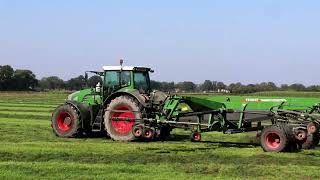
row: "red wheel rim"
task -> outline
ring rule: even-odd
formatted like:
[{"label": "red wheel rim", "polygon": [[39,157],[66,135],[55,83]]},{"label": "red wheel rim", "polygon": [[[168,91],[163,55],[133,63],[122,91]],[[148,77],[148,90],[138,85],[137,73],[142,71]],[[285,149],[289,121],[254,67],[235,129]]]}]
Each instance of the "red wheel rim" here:
[{"label": "red wheel rim", "polygon": [[138,137],[142,136],[142,129],[141,128],[137,128],[134,130],[134,134],[137,138]]},{"label": "red wheel rim", "polygon": [[272,132],[272,133],[267,134],[266,138],[266,142],[265,140],[267,146],[272,149],[275,149],[279,147],[281,143],[280,136],[276,133]]},{"label": "red wheel rim", "polygon": [[59,129],[63,131],[67,131],[71,129],[73,121],[72,120],[72,116],[67,112],[63,112],[59,113],[59,114],[57,118],[57,125]]},{"label": "red wheel rim", "polygon": [[150,139],[153,137],[153,130],[149,129],[147,130],[146,130],[144,134],[145,138]]},{"label": "red wheel rim", "polygon": [[127,112],[113,112],[111,116],[113,117],[111,118],[126,118],[129,120],[112,120],[112,125],[115,131],[120,134],[127,134],[131,132],[134,124],[134,120],[135,116],[133,112],[131,112],[129,108],[126,106],[119,106],[115,108],[115,110],[122,111],[129,111]]},{"label": "red wheel rim", "polygon": [[295,137],[297,140],[302,141],[306,139],[307,135],[305,131],[301,130],[300,130],[296,132]]},{"label": "red wheel rim", "polygon": [[200,141],[201,139],[201,134],[199,133],[194,133],[193,137],[194,141]]}]

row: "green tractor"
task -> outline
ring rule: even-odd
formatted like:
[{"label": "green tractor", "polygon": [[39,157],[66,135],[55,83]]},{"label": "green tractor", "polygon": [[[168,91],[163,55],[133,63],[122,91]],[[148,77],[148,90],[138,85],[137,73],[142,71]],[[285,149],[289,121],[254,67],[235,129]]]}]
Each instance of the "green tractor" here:
[{"label": "green tractor", "polygon": [[226,106],[237,105],[231,98],[227,97],[225,102],[219,100],[215,101],[209,99],[192,96],[188,96],[168,95],[160,91],[155,91],[150,88],[150,82],[149,73],[153,72],[150,68],[142,67],[135,67],[123,66],[123,61],[120,61],[120,66],[103,66],[103,72],[89,71],[102,77],[102,84],[98,83],[95,88],[90,88],[78,91],[70,95],[63,105],[59,106],[53,113],[52,118],[52,127],[55,134],[60,137],[70,138],[85,135],[89,135],[95,132],[106,132],[111,139],[118,141],[132,141],[141,139],[150,140],[157,138],[165,139],[169,136],[172,129],[179,128],[191,130],[191,141],[201,141],[201,133],[206,132],[217,131],[230,134],[254,131],[260,132],[261,142],[262,148],[266,151],[277,152],[284,151],[293,147],[308,148],[318,144],[320,137],[319,132],[320,126],[319,105],[314,106],[311,111],[307,110],[304,111],[286,108],[284,102],[279,102],[275,108],[274,104],[265,110],[258,107],[247,110],[248,104],[242,102],[241,106],[230,109]]},{"label": "green tractor", "polygon": [[[160,103],[164,101],[167,96],[163,93],[157,92],[152,92],[150,86],[149,72],[153,72],[150,68],[122,66],[122,61],[120,66],[103,66],[104,71],[100,72],[88,71],[99,75],[103,79],[102,84],[99,83],[95,88],[91,88],[78,91],[68,96],[68,98],[63,105],[59,106],[54,112],[52,118],[52,127],[55,134],[60,137],[76,137],[94,132],[107,131],[108,135],[114,140],[131,141],[135,139],[132,129],[136,120],[143,118],[155,118],[150,112],[151,108],[150,97],[153,93],[153,102],[157,101]],[[118,118],[121,120],[111,119],[113,118]]]}]

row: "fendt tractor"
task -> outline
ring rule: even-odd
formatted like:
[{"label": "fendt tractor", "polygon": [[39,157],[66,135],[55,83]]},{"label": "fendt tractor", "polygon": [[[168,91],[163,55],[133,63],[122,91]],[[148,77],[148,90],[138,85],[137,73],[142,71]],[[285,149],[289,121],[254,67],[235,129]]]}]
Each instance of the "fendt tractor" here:
[{"label": "fendt tractor", "polygon": [[[71,138],[89,135],[95,132],[106,132],[107,136],[116,141],[149,141],[159,139],[165,140],[174,128],[180,128],[191,131],[191,140],[196,142],[201,141],[201,133],[215,131],[231,134],[254,131],[258,132],[263,150],[269,152],[278,152],[312,148],[319,143],[320,106],[315,102],[308,102],[308,108],[296,107],[293,103],[289,103],[284,99],[272,99],[244,98],[238,107],[234,104],[240,103],[233,100],[233,96],[222,97],[226,100],[220,102],[198,96],[178,95],[169,95],[163,92],[151,89],[149,73],[153,72],[150,68],[122,66],[124,61],[120,61],[120,66],[104,66],[102,72],[90,71],[86,72],[86,80],[89,72],[101,76],[102,84],[98,83],[96,87],[80,90],[68,96],[67,100],[54,111],[52,117],[52,127],[55,134],[60,137]],[[255,107],[253,103],[261,103]]]}]

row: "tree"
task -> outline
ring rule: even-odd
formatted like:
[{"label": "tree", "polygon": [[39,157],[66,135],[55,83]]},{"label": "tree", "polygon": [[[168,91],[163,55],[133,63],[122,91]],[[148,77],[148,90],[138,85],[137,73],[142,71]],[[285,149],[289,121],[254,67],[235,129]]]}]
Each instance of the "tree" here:
[{"label": "tree", "polygon": [[161,82],[156,81],[152,80],[150,82],[151,89],[156,90],[161,90]]},{"label": "tree", "polygon": [[197,87],[193,82],[189,81],[186,81],[178,83],[177,87],[181,89],[182,91],[187,92],[194,92],[194,91]]},{"label": "tree", "polygon": [[6,66],[0,66],[0,90],[9,90],[13,87],[10,87],[13,85],[12,80],[13,82],[13,77],[14,71],[12,67],[8,65],[4,65]]},{"label": "tree", "polygon": [[166,92],[174,92],[175,90],[175,83],[173,82],[162,82],[151,80],[150,83],[151,89],[156,90],[158,90]]},{"label": "tree", "polygon": [[165,92],[174,92],[175,90],[175,83],[173,82],[162,82],[161,85],[161,90]]},{"label": "tree", "polygon": [[308,91],[316,92],[320,90],[320,86],[314,85],[312,85],[306,88]]},{"label": "tree", "polygon": [[101,86],[102,84],[102,80],[101,76],[96,75],[91,77],[88,79],[88,86],[91,87],[95,87],[99,82]]},{"label": "tree", "polygon": [[219,90],[226,89],[226,85],[222,82],[217,82],[216,86],[217,90]]},{"label": "tree", "polygon": [[274,84],[276,83],[270,82],[267,83],[268,89],[270,91],[274,91],[278,90],[278,87]]},{"label": "tree", "polygon": [[243,92],[243,85],[239,82],[235,84],[235,83],[230,84],[228,88],[228,90],[232,93],[238,94]]},{"label": "tree", "polygon": [[252,84],[250,84],[245,87],[245,92],[243,93],[253,93],[257,92],[256,87],[256,85]]},{"label": "tree", "polygon": [[274,84],[276,83],[270,82],[263,82],[261,83],[256,85],[256,90],[257,92],[266,91],[273,91],[278,90],[278,87]]},{"label": "tree", "polygon": [[56,76],[52,76],[43,78],[39,81],[39,85],[41,89],[46,90],[44,89],[52,90],[57,89],[61,89],[65,88],[65,82],[63,80]]},{"label": "tree", "polygon": [[289,85],[287,84],[282,84],[280,88],[280,90],[285,91],[289,90]]},{"label": "tree", "polygon": [[67,89],[72,90],[78,90],[83,89],[86,85],[85,77],[81,75],[75,78],[73,78],[67,81],[66,86]]},{"label": "tree", "polygon": [[13,79],[14,83],[13,88],[15,90],[31,90],[35,88],[37,86],[38,82],[38,81],[32,71],[28,70],[18,69],[14,72]]},{"label": "tree", "polygon": [[296,91],[305,91],[306,89],[306,87],[304,85],[296,83],[297,84],[293,84],[289,86],[290,89]]},{"label": "tree", "polygon": [[200,85],[200,90],[203,91],[213,91],[213,83],[209,80],[205,80],[203,84]]}]

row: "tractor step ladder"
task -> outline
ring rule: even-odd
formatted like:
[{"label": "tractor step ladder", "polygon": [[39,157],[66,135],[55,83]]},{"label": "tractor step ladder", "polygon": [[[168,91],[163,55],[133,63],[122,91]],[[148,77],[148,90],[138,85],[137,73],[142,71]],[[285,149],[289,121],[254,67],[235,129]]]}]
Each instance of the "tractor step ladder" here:
[{"label": "tractor step ladder", "polygon": [[98,115],[97,115],[95,120],[93,121],[92,126],[92,131],[95,132],[100,132],[102,129],[102,125],[103,119],[102,115],[103,111],[102,108],[100,111],[99,109]]}]

